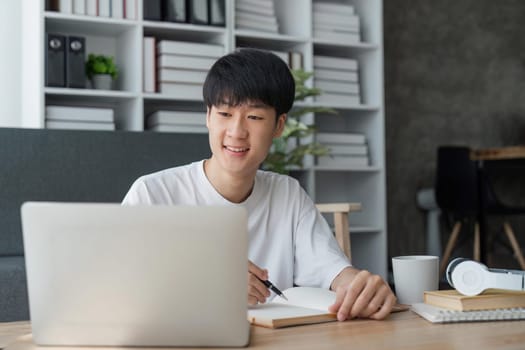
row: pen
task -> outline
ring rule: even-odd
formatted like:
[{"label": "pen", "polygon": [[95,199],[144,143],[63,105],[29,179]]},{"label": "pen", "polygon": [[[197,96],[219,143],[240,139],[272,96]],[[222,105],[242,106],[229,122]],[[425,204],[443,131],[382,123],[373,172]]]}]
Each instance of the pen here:
[{"label": "pen", "polygon": [[288,301],[287,297],[272,283],[268,280],[263,280],[257,277],[264,285],[275,293],[282,298]]}]

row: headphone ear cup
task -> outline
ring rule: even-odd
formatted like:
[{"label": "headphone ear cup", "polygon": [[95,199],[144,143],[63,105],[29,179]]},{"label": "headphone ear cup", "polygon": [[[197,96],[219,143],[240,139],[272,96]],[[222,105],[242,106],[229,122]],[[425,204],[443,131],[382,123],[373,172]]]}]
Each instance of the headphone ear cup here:
[{"label": "headphone ear cup", "polygon": [[487,281],[488,268],[483,264],[470,260],[464,261],[457,264],[451,272],[451,280],[453,283],[455,289],[462,294],[470,296],[478,295],[486,289],[488,288]]},{"label": "headphone ear cup", "polygon": [[458,257],[452,260],[448,265],[446,269],[445,275],[446,279],[450,286],[454,288],[454,285],[452,279],[452,273],[458,264],[462,263],[461,262],[467,261],[470,259]]}]

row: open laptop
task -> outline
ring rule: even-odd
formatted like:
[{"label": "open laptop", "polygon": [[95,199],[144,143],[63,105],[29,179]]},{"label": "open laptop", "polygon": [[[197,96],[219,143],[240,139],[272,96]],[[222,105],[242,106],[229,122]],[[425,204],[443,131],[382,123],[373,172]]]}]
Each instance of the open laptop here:
[{"label": "open laptop", "polygon": [[21,210],[30,311],[34,342],[39,345],[119,346],[247,346],[249,339],[247,315],[247,215],[244,209],[236,207],[123,206],[119,204],[28,202],[23,205]]}]

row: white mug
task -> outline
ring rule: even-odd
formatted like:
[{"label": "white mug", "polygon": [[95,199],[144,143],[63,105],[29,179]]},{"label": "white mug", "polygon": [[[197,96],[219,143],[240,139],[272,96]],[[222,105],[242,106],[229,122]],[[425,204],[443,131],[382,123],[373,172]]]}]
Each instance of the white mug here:
[{"label": "white mug", "polygon": [[392,258],[392,263],[395,289],[398,302],[404,304],[410,304],[423,302],[423,291],[429,291],[438,290],[439,284],[439,259],[437,256],[423,255],[415,255],[411,256],[400,256]]}]

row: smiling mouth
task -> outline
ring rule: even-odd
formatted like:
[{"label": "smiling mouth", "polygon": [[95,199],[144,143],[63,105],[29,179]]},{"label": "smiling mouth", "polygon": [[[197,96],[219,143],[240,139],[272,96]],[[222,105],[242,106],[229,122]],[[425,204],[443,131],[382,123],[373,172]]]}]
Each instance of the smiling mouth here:
[{"label": "smiling mouth", "polygon": [[241,153],[246,152],[251,148],[241,148],[235,147],[225,146],[223,147],[229,151],[236,153]]}]

